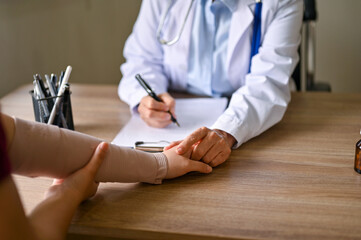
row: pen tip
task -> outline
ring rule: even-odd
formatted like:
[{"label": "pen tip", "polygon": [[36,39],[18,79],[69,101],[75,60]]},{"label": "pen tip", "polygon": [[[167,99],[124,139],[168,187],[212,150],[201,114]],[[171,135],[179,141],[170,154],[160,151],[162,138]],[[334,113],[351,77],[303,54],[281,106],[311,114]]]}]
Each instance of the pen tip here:
[{"label": "pen tip", "polygon": [[175,124],[179,127],[180,127],[180,125],[176,120]]}]

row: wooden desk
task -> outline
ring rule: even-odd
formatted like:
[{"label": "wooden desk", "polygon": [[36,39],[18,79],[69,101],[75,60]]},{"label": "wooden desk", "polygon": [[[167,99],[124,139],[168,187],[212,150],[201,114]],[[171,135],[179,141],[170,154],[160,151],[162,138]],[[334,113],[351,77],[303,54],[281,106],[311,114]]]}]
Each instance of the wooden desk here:
[{"label": "wooden desk", "polygon": [[[101,185],[96,196],[80,206],[69,230],[69,239],[111,239],[115,238],[132,239],[361,239],[361,176],[353,170],[355,144],[360,137],[359,133],[361,126],[361,94],[307,93],[293,93],[292,101],[283,120],[274,127],[235,150],[228,161],[215,169],[211,175],[192,174],[173,180],[165,181],[162,185],[109,183]],[[116,86],[96,85],[74,85],[72,87],[72,96],[73,111],[76,130],[111,141],[130,116],[127,105],[117,99]],[[33,120],[33,115],[29,93],[30,85],[18,89],[1,100],[2,111],[22,118]],[[43,178],[31,179],[16,176],[18,186],[27,211],[31,210],[41,199],[51,180]]]}]

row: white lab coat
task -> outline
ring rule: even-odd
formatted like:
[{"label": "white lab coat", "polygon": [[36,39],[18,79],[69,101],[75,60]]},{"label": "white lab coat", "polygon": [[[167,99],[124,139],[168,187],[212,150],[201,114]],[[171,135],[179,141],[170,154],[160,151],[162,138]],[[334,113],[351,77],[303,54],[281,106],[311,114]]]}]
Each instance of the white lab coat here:
[{"label": "white lab coat", "polygon": [[[297,49],[301,38],[300,34],[303,12],[303,0],[263,0],[261,33],[262,32],[261,46],[257,55],[253,57],[251,72],[248,74],[253,23],[255,0],[240,0],[237,9],[233,14],[230,28],[227,58],[228,78],[235,90],[228,107],[212,127],[223,130],[234,136],[237,141],[235,148],[253,137],[258,135],[281,120],[290,100],[290,94],[289,79],[298,61]],[[126,61],[121,67],[123,78],[120,83],[118,91],[120,98],[129,104],[133,111],[146,92],[133,77],[138,73],[142,74],[157,94],[173,90],[185,91],[187,86],[187,65],[191,31],[196,3],[193,4],[192,9],[179,42],[171,46],[166,46],[159,44],[156,38],[156,32],[161,17],[165,12],[168,2],[164,0],[144,0],[132,33],[126,43],[124,50]],[[178,32],[188,9],[190,0],[176,0],[169,14],[163,30],[163,38],[168,40],[173,38]]]}]

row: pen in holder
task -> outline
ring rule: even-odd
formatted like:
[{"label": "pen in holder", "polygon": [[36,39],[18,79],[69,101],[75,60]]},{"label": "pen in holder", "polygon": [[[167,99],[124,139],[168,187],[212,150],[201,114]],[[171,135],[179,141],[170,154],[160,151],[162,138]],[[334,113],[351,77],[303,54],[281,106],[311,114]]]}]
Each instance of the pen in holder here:
[{"label": "pen in holder", "polygon": [[62,128],[66,128],[74,131],[74,126],[72,114],[72,110],[70,96],[71,94],[69,85],[67,85],[64,92],[62,96],[54,96],[50,97],[38,98],[34,95],[34,90],[30,91],[30,94],[32,97],[33,106],[35,119],[38,122],[47,123],[49,119],[51,111],[57,98],[61,98],[59,107],[52,124],[58,126]]}]

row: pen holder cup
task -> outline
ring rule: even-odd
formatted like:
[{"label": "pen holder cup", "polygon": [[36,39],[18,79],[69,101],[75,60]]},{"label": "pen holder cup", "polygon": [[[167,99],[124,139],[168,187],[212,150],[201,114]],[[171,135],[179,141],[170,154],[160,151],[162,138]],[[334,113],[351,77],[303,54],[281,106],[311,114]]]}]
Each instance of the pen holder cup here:
[{"label": "pen holder cup", "polygon": [[45,114],[44,110],[45,102],[48,107],[48,112],[51,113],[52,109],[57,98],[61,98],[59,107],[52,124],[58,126],[62,128],[66,128],[74,131],[74,126],[72,114],[72,110],[70,96],[71,92],[69,90],[65,90],[64,94],[61,96],[49,97],[38,99],[34,96],[34,92],[33,90],[29,92],[32,98],[35,120],[38,122],[47,123],[49,119],[49,115]]}]

